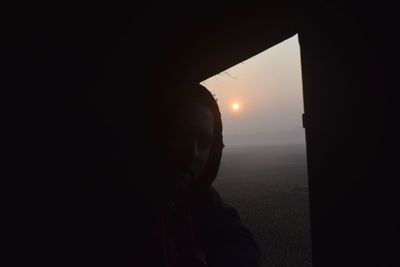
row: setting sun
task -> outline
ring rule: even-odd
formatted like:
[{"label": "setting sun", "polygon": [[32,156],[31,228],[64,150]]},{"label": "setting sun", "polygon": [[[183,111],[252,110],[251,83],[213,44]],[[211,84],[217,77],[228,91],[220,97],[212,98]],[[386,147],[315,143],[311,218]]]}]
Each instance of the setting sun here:
[{"label": "setting sun", "polygon": [[236,102],[232,104],[232,107],[234,111],[238,111],[240,108],[240,104]]}]

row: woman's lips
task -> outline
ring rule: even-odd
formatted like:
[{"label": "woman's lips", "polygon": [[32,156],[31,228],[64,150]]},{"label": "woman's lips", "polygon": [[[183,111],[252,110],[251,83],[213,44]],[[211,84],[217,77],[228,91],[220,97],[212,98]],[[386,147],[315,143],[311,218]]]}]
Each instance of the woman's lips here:
[{"label": "woman's lips", "polygon": [[193,178],[193,174],[191,172],[185,171],[180,171],[178,174],[178,183],[181,188],[186,189],[187,189],[191,182],[192,182]]}]

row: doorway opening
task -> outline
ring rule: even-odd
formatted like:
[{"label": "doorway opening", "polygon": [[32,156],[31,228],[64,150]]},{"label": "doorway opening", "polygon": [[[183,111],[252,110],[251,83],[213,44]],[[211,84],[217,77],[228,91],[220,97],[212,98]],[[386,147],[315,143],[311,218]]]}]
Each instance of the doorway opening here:
[{"label": "doorway opening", "polygon": [[214,95],[218,102],[222,117],[224,142],[226,146],[223,153],[220,170],[214,185],[226,202],[232,204],[238,211],[243,222],[253,234],[261,249],[263,266],[311,266],[311,242],[308,187],[305,131],[302,125],[302,115],[304,111],[302,88],[300,49],[297,34],[279,44],[202,82]]}]

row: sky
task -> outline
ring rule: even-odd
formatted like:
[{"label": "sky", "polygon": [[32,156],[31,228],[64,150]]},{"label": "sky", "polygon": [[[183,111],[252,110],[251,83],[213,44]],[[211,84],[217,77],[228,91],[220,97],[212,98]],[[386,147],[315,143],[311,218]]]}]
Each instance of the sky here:
[{"label": "sky", "polygon": [[[223,126],[223,133],[226,145],[271,144],[304,143],[304,130],[302,126],[303,100],[301,71],[300,50],[297,34],[281,43],[218,74],[200,83],[208,88],[216,96],[221,111]],[[235,103],[236,110],[232,108]]]}]

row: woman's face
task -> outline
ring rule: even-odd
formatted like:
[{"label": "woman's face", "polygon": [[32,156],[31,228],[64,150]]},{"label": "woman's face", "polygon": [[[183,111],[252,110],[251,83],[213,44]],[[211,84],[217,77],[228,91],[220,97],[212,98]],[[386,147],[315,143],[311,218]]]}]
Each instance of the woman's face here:
[{"label": "woman's face", "polygon": [[212,113],[207,106],[200,104],[184,105],[179,108],[172,121],[171,125],[171,129],[167,139],[167,152],[173,184],[177,186],[181,190],[186,191],[201,175],[208,161],[214,137],[214,119]]}]

